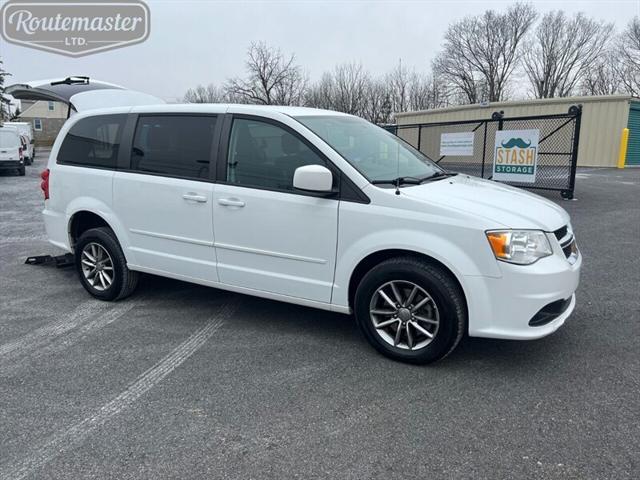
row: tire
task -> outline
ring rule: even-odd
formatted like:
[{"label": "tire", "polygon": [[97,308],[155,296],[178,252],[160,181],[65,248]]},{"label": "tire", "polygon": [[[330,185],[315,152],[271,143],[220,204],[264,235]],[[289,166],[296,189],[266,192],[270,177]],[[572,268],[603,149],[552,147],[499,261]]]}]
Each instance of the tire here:
[{"label": "tire", "polygon": [[[109,301],[118,300],[125,298],[133,293],[138,283],[139,273],[128,269],[125,257],[113,231],[105,226],[88,230],[81,235],[75,247],[75,259],[76,269],[83,287],[93,296],[101,300]],[[91,267],[91,263],[98,265],[97,269]]]},{"label": "tire", "polygon": [[18,175],[21,176],[25,176],[26,172],[24,165],[23,167],[18,168]]},{"label": "tire", "polygon": [[[467,322],[467,311],[464,296],[459,286],[450,273],[442,268],[417,258],[407,257],[399,257],[384,261],[365,274],[356,291],[354,302],[355,314],[359,327],[370,344],[383,355],[399,361],[416,364],[426,364],[442,359],[454,350],[466,330]],[[397,308],[396,292],[401,296],[401,309]],[[416,286],[414,300],[409,299]],[[388,300],[395,301],[396,306],[391,307]],[[389,299],[387,300],[380,292],[380,288]],[[432,337],[425,336],[422,331],[429,333]],[[402,330],[398,339],[398,328]],[[386,321],[389,325],[382,328]],[[408,308],[411,304],[415,310]],[[390,312],[395,311],[395,317]],[[418,330],[416,324],[423,330]],[[413,332],[408,336],[407,331]]]}]

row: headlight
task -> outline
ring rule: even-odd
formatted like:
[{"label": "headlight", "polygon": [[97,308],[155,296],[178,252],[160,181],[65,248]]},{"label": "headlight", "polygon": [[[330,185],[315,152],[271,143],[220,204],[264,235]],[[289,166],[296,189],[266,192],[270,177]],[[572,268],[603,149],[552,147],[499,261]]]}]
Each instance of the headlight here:
[{"label": "headlight", "polygon": [[552,254],[551,247],[545,233],[541,231],[531,230],[507,230],[503,231],[490,231],[486,233],[488,239],[496,259],[515,264],[526,265],[531,264],[542,258]]}]

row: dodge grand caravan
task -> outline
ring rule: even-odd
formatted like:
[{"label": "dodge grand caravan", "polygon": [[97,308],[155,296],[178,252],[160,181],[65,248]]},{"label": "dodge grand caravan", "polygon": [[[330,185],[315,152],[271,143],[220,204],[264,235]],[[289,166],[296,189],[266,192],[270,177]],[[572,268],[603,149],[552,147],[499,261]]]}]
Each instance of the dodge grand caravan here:
[{"label": "dodge grand caravan", "polygon": [[133,293],[140,271],[224,289],[346,314],[353,313],[367,340],[384,355],[407,362],[427,363],[448,355],[466,332],[471,336],[510,339],[536,339],[552,333],[562,325],[574,309],[581,261],[567,212],[553,203],[523,190],[444,170],[399,138],[357,117],[329,111],[302,108],[229,105],[145,105],[78,112],[66,122],[52,149],[42,183],[45,199],[44,219],[50,243],[75,254],[80,282],[91,295],[103,300],[119,300]]}]

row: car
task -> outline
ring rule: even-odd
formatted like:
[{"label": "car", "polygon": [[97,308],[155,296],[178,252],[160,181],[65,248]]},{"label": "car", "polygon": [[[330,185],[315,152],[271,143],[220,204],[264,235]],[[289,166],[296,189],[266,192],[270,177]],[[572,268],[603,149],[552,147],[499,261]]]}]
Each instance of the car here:
[{"label": "car", "polygon": [[382,354],[401,361],[422,364],[441,359],[452,351],[464,335],[505,339],[537,339],[555,332],[573,312],[582,261],[567,212],[549,200],[516,188],[444,170],[396,136],[355,116],[330,111],[292,107],[234,105],[142,105],[80,111],[66,121],[54,145],[41,183],[45,198],[44,221],[50,243],[74,254],[81,284],[92,296],[104,300],[120,300],[133,293],[141,272],[344,314],[353,314],[366,339]]},{"label": "car", "polygon": [[23,151],[26,165],[31,165],[35,157],[35,147],[33,129],[30,122],[7,122],[3,124],[6,126],[11,126],[17,128],[20,135],[25,137],[24,142],[26,147]]},{"label": "car", "polygon": [[22,155],[25,165],[31,165],[32,161],[28,155],[29,150],[31,146],[30,141],[27,135],[25,135],[23,130],[16,125],[9,122],[4,122],[0,127],[6,130],[11,130],[15,131],[18,135],[20,140]]},{"label": "car", "polygon": [[0,170],[4,171],[9,170],[17,171],[20,176],[25,176],[25,164],[22,140],[16,128],[0,126]]},{"label": "car", "polygon": [[28,136],[24,134],[22,129],[12,123],[4,122],[0,128],[7,130],[11,130],[15,131],[18,135],[20,140],[20,145],[22,157],[25,165],[32,165],[32,159],[28,155],[29,149],[31,145]]},{"label": "car", "polygon": [[21,150],[23,154],[23,158],[25,163],[25,165],[30,165],[33,163],[33,159],[27,156],[27,152],[29,152],[29,149],[30,145],[28,137],[25,135],[21,135],[20,133]]}]

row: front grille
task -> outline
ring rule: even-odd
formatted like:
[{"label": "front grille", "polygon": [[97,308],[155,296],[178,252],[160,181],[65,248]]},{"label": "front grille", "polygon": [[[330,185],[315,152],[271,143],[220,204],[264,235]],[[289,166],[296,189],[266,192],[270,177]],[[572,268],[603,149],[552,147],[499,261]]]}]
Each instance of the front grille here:
[{"label": "front grille", "polygon": [[565,237],[568,232],[568,226],[564,226],[559,229],[555,231],[554,230],[554,234],[558,240],[559,241],[563,238]]},{"label": "front grille", "polygon": [[566,225],[557,230],[553,232],[556,238],[560,244],[560,246],[566,258],[572,263],[574,263],[577,257],[577,248],[574,236],[568,225]]}]

